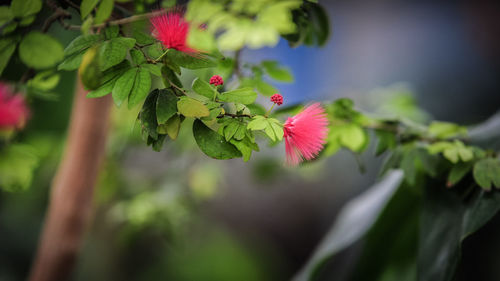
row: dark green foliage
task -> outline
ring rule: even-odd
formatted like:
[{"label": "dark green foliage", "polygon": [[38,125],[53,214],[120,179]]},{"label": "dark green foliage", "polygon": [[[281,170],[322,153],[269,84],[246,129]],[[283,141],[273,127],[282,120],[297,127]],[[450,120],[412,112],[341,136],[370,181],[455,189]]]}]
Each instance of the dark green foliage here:
[{"label": "dark green foliage", "polygon": [[217,159],[226,159],[237,158],[242,157],[242,153],[232,144],[226,141],[223,136],[222,136],[208,127],[200,120],[195,120],[193,124],[193,134],[197,144],[202,151],[208,156]]},{"label": "dark green foliage", "polygon": [[473,174],[476,181],[483,189],[487,190],[491,190],[492,185],[493,186],[500,189],[500,160],[497,158],[486,158],[478,161],[474,166],[474,172]]},{"label": "dark green foliage", "polygon": [[142,108],[138,118],[139,118],[143,132],[147,133],[148,137],[152,138],[155,141],[158,137],[157,128],[158,126],[156,112],[156,106],[159,93],[159,90],[153,90],[148,96],[145,101]]},{"label": "dark green foliage", "polygon": [[131,38],[117,37],[103,42],[100,46],[100,50],[99,50],[101,58],[103,58],[101,62],[101,70],[103,71],[123,61],[127,55],[127,51],[133,47],[135,43],[135,39]]},{"label": "dark green foliage", "polygon": [[218,93],[216,89],[211,85],[207,82],[200,79],[201,78],[196,78],[193,82],[192,87],[193,91],[200,95],[204,96],[212,100],[216,98]]},{"label": "dark green foliage", "polygon": [[250,88],[242,88],[238,89],[221,93],[219,97],[220,100],[226,102],[236,102],[244,104],[251,104],[255,101],[257,97],[257,93],[256,93]]},{"label": "dark green foliage", "polygon": [[173,116],[177,113],[177,103],[178,99],[174,92],[168,89],[162,89],[158,91],[158,96],[156,106],[156,112],[158,124],[163,124]]},{"label": "dark green foliage", "polygon": [[164,65],[161,69],[161,75],[163,79],[163,81],[166,87],[170,87],[172,83],[175,86],[182,88],[183,86],[181,82],[178,77],[171,68],[166,65]]},{"label": "dark green foliage", "polygon": [[447,281],[452,279],[460,258],[461,244],[465,238],[475,232],[492,218],[500,209],[500,192],[486,192],[478,188],[470,181],[461,183],[456,188],[458,192],[452,192],[443,187],[441,182],[432,181],[424,187],[424,199],[419,239],[420,243],[418,255],[418,280],[424,280]]},{"label": "dark green foliage", "polygon": [[[386,204],[390,201],[394,201],[393,197],[403,179],[403,172],[401,170],[390,172],[375,185],[346,204],[340,211],[337,219],[311,258],[306,265],[299,273],[294,280],[300,281],[313,280],[330,280],[322,277],[328,272],[328,262],[336,258],[335,255],[346,249],[366,234],[378,220],[383,209],[387,209]],[[333,275],[336,281],[343,278],[337,278],[337,271]],[[399,190],[398,193],[403,193]]]},{"label": "dark green foliage", "polygon": [[184,68],[191,69],[197,69],[211,67],[215,67],[216,63],[208,57],[203,57],[200,55],[197,56],[189,55],[174,49],[169,49],[169,50],[166,56],[168,60],[177,65]]},{"label": "dark green foliage", "polygon": [[402,184],[380,214],[376,222],[366,235],[361,256],[353,271],[350,280],[362,281],[381,280],[417,280],[416,275],[416,257],[418,246],[418,234],[420,210],[421,207],[419,191]]},{"label": "dark green foliage", "polygon": [[330,34],[330,23],[326,12],[323,7],[316,3],[308,2],[306,1],[301,7],[300,9],[293,11],[293,19],[297,26],[297,32],[283,36],[293,48],[303,44],[310,46],[321,46],[325,45]]}]

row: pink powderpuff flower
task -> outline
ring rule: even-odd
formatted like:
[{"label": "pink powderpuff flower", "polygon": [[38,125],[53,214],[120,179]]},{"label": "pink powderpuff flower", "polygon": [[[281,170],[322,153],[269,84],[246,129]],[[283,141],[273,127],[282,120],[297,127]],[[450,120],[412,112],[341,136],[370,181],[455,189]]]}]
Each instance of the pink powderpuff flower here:
[{"label": "pink powderpuff flower", "polygon": [[13,95],[11,91],[9,86],[1,82],[0,83],[0,130],[22,129],[25,125],[26,121],[29,117],[29,111],[26,105],[24,98],[20,95]]},{"label": "pink powderpuff flower", "polygon": [[316,157],[323,147],[326,142],[326,138],[328,134],[328,120],[327,115],[319,103],[314,103],[295,116],[288,118],[284,125],[284,138],[285,140],[287,164],[294,166],[305,160],[311,160]]},{"label": "pink powderpuff flower", "polygon": [[223,81],[222,77],[218,75],[215,75],[210,78],[209,83],[215,86],[223,85],[224,82]]},{"label": "pink powderpuff flower", "polygon": [[198,51],[188,46],[187,42],[187,38],[190,26],[188,21],[186,21],[182,11],[178,9],[174,9],[151,18],[150,21],[153,27],[152,35],[163,44],[166,48],[180,51],[190,55],[194,55],[199,53]]},{"label": "pink powderpuff flower", "polygon": [[277,94],[272,95],[270,99],[270,101],[279,106],[283,104],[283,96],[281,94],[277,93]]}]

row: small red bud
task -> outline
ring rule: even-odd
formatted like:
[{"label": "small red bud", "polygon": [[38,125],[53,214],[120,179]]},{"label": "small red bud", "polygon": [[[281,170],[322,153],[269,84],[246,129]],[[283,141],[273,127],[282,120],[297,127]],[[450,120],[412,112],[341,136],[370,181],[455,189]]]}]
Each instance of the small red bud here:
[{"label": "small red bud", "polygon": [[223,81],[222,77],[218,75],[215,75],[211,77],[209,83],[215,86],[223,85],[224,82]]},{"label": "small red bud", "polygon": [[272,96],[271,95],[270,101],[278,105],[279,106],[283,104],[283,97],[282,95],[277,93]]}]

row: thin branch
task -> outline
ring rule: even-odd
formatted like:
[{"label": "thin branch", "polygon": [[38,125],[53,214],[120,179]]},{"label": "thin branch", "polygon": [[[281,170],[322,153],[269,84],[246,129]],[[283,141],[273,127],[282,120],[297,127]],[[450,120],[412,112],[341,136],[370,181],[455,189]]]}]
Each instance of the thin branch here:
[{"label": "thin branch", "polygon": [[[101,28],[109,26],[122,25],[142,20],[161,15],[165,13],[165,11],[161,10],[153,12],[144,14],[136,15],[104,23],[100,24],[92,25],[91,28]],[[80,30],[82,26],[78,25],[68,25],[67,29],[76,30]]]},{"label": "thin branch", "polygon": [[184,93],[185,95],[187,92],[187,91],[180,87],[174,84],[165,74],[165,76],[161,75],[165,78],[167,79],[170,84],[171,87],[176,89]]},{"label": "thin branch", "polygon": [[61,21],[65,19],[66,18],[71,18],[71,14],[70,14],[61,8],[57,6],[53,14],[46,19],[44,23],[41,31],[43,32],[41,33],[46,33],[50,27],[54,22],[58,20]]},{"label": "thin branch", "polygon": [[246,114],[237,114],[226,113],[222,114],[216,117],[219,118],[223,118],[224,116],[228,116],[233,118],[237,118],[242,117],[252,118],[253,116]]},{"label": "thin branch", "polygon": [[146,53],[142,48],[144,46],[138,45],[136,42],[135,49],[136,49],[140,51],[144,56],[148,64],[156,64],[158,63],[154,60],[150,58],[149,57]]},{"label": "thin branch", "polygon": [[64,2],[65,2],[71,6],[78,11],[80,11],[80,7],[76,4],[69,0],[64,0]]}]

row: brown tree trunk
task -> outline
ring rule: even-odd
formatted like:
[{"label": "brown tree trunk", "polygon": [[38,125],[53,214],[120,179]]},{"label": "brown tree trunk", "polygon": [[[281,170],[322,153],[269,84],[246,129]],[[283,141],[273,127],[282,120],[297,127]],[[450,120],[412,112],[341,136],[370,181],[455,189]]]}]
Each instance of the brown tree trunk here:
[{"label": "brown tree trunk", "polygon": [[42,235],[40,239],[37,253],[31,271],[29,281],[50,281],[69,280],[71,275],[86,228],[90,221],[94,189],[98,174],[100,163],[104,156],[109,120],[110,110],[112,102],[110,95],[97,99],[89,99],[85,97],[87,93],[83,88],[81,82],[78,80],[75,92],[71,120],[68,131],[68,137],[64,154],[51,188],[50,200]]}]

